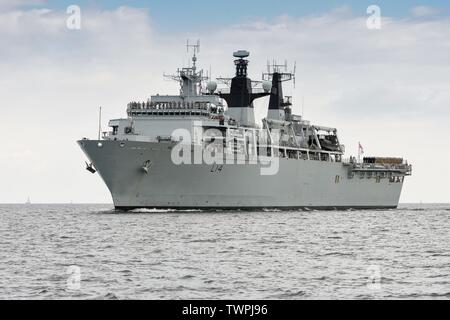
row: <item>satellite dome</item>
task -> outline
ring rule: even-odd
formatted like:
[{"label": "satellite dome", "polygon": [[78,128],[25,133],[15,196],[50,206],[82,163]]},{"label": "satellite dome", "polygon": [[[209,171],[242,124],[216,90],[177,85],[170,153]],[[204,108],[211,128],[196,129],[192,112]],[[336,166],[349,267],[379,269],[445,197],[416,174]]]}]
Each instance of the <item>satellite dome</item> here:
[{"label": "satellite dome", "polygon": [[207,86],[207,90],[212,93],[217,89],[217,83],[213,81],[209,81],[211,82],[208,82]]},{"label": "satellite dome", "polygon": [[262,85],[264,91],[266,92],[270,92],[272,87],[272,83],[269,81],[264,81]]},{"label": "satellite dome", "polygon": [[239,50],[233,53],[233,55],[234,57],[242,59],[247,57],[251,54],[248,51],[244,50]]}]

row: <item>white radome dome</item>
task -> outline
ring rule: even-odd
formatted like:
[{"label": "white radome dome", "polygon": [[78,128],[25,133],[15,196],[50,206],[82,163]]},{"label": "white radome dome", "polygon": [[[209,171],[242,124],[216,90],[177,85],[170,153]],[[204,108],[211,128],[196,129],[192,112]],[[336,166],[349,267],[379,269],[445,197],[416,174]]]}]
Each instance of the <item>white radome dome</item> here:
[{"label": "white radome dome", "polygon": [[208,82],[207,86],[207,90],[212,93],[213,92],[217,89],[217,83],[213,81],[209,81],[211,82]]},{"label": "white radome dome", "polygon": [[269,81],[264,81],[262,85],[264,91],[266,92],[270,92],[272,87],[272,83]]}]

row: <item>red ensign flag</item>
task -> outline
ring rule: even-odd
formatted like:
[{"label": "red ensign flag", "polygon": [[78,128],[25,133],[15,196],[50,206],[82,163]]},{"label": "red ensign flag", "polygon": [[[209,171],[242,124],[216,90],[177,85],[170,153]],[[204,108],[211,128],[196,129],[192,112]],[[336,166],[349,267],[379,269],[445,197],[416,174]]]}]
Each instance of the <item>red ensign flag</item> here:
[{"label": "red ensign flag", "polygon": [[358,143],[359,145],[358,149],[359,148],[358,150],[359,154],[364,154],[364,150],[360,142]]}]

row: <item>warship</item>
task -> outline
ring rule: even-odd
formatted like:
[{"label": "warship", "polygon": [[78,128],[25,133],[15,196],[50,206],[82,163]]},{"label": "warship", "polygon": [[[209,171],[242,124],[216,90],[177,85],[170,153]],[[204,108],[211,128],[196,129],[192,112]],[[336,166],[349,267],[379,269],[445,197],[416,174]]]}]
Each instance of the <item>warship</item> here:
[{"label": "warship", "polygon": [[[244,50],[234,52],[235,77],[231,78],[219,78],[213,81],[196,65],[200,44],[191,45],[187,46],[194,51],[190,65],[177,70],[176,74],[165,76],[180,83],[180,92],[176,95],[154,95],[144,102],[130,102],[127,106],[127,118],[109,120],[109,130],[94,140],[84,138],[77,142],[88,158],[86,169],[92,173],[98,173],[111,193],[115,208],[119,210],[130,210],[139,208],[227,210],[246,209],[373,209],[397,207],[405,177],[411,175],[412,167],[402,158],[384,157],[344,158],[345,148],[339,139],[337,129],[313,124],[292,112],[292,98],[283,96],[283,82],[295,80],[295,72],[288,72],[286,65],[269,64],[260,81],[252,81],[247,74],[250,53]],[[269,96],[267,115],[259,125],[255,119],[254,100]],[[218,82],[224,87],[218,88]]]}]

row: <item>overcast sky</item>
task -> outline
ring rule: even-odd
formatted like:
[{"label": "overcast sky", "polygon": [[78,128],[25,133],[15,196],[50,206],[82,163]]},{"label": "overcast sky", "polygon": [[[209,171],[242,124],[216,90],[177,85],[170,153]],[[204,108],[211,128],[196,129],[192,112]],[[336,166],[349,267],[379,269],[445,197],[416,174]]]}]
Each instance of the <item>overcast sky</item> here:
[{"label": "overcast sky", "polygon": [[[367,29],[367,6],[374,2],[358,1],[283,1],[264,0],[254,1],[148,1],[86,1],[0,0],[0,99],[3,139],[0,154],[0,203],[24,202],[29,195],[33,202],[112,202],[109,193],[100,178],[84,170],[85,157],[75,140],[85,137],[95,138],[97,133],[98,106],[104,107],[104,130],[109,118],[125,117],[126,103],[132,100],[145,100],[152,94],[177,94],[177,84],[163,80],[162,75],[188,63],[185,45],[186,39],[201,40],[199,64],[217,76],[232,76],[234,71],[232,52],[240,48],[251,51],[249,71],[252,79],[259,80],[269,58],[298,63],[296,87],[286,87],[285,94],[293,96],[295,113],[301,113],[301,100],[305,101],[304,116],[316,124],[337,127],[348,156],[356,155],[358,140],[364,146],[366,155],[405,157],[413,164],[413,176],[406,179],[401,202],[450,202],[450,172],[447,168],[450,157],[450,4],[446,1],[395,1],[395,5],[387,1],[378,1],[382,17],[381,30]],[[78,4],[81,9],[81,30],[69,30],[65,24],[69,15],[65,11],[69,4]],[[267,99],[257,104],[257,117],[262,118],[267,110]]]}]

